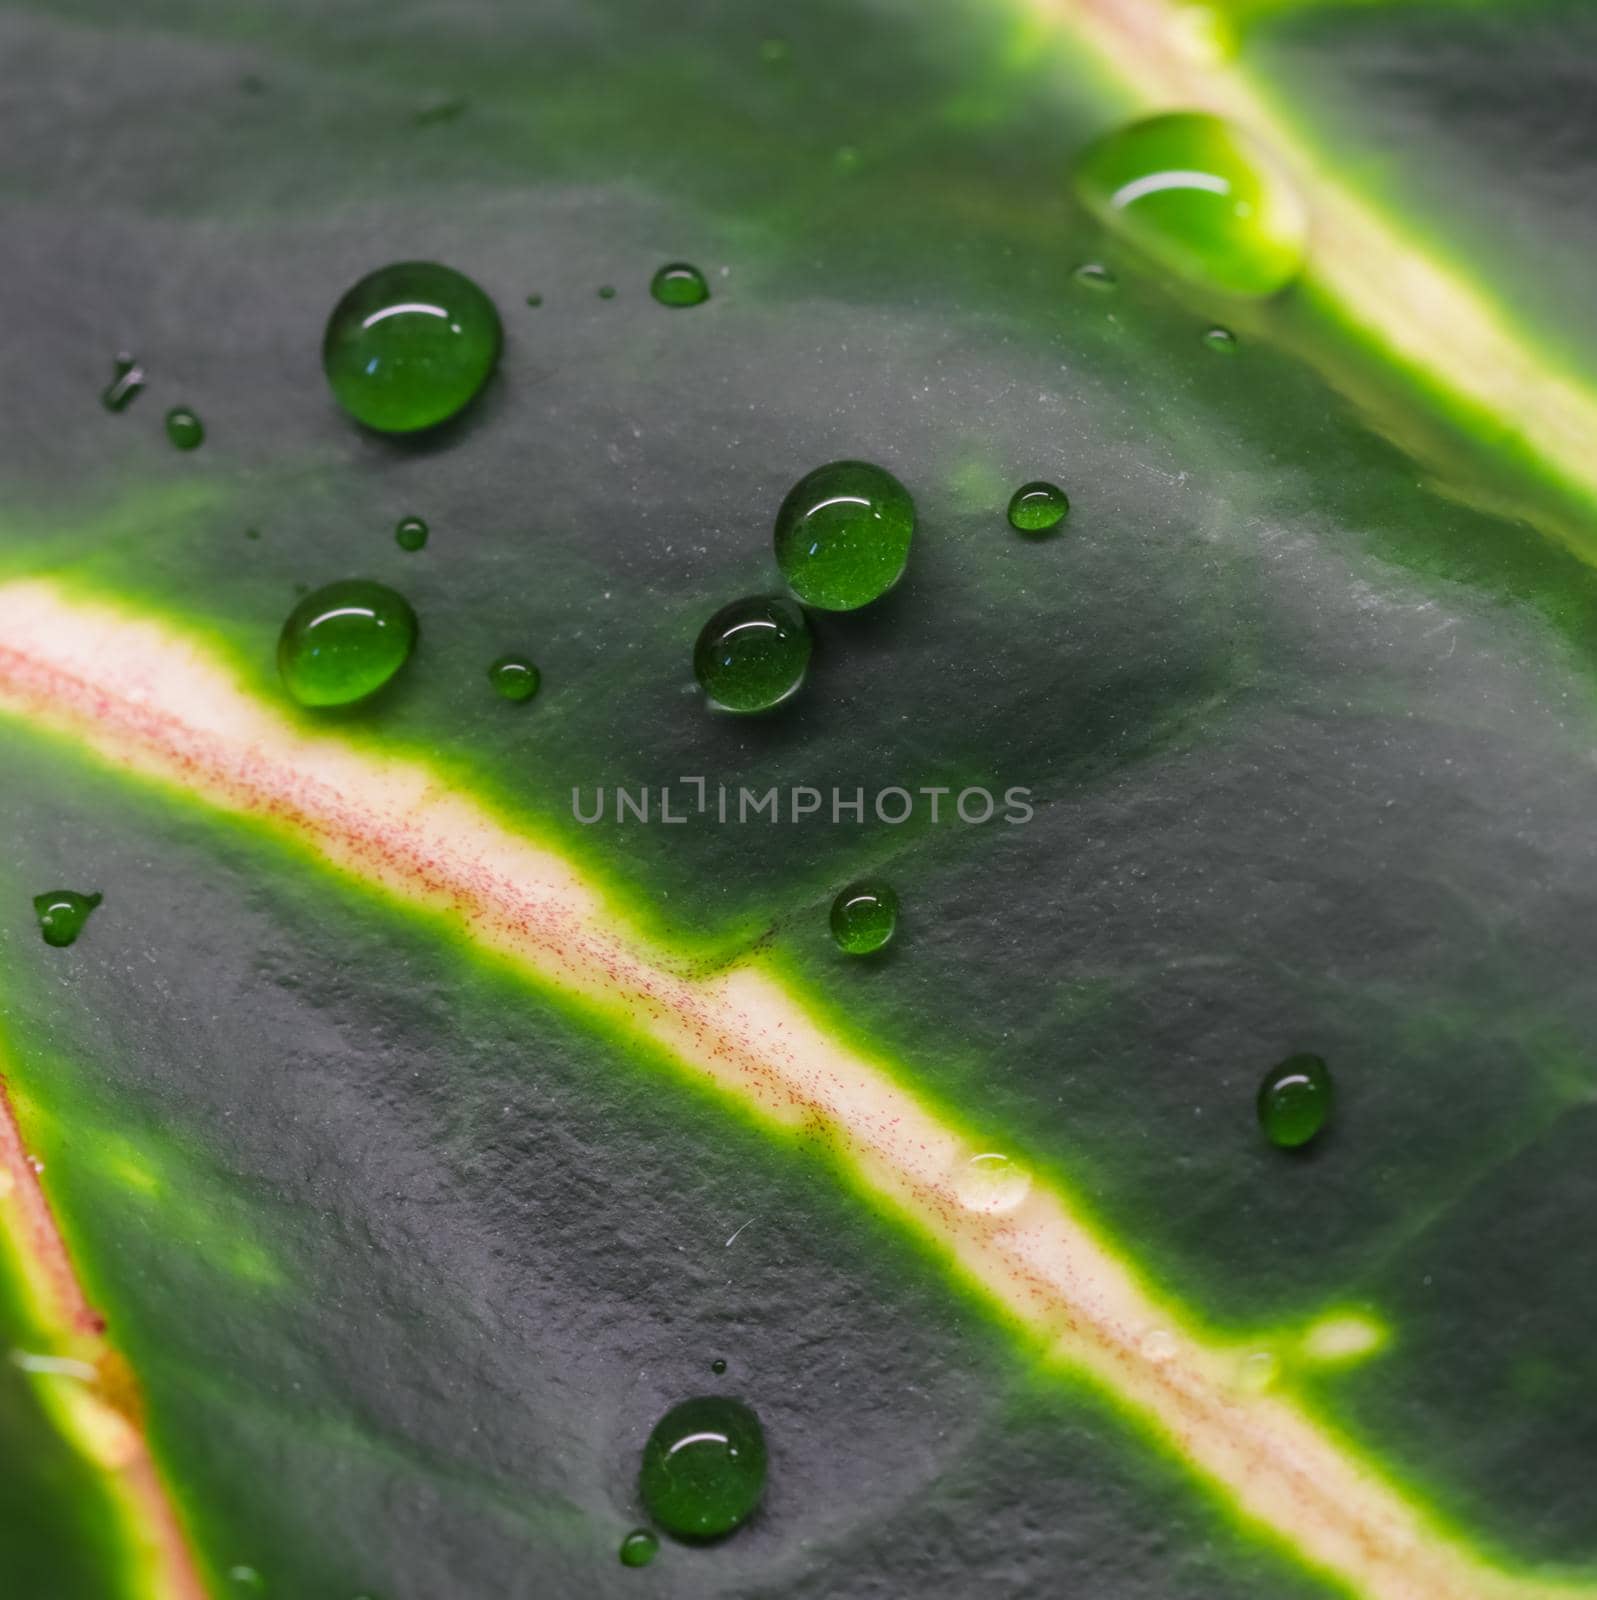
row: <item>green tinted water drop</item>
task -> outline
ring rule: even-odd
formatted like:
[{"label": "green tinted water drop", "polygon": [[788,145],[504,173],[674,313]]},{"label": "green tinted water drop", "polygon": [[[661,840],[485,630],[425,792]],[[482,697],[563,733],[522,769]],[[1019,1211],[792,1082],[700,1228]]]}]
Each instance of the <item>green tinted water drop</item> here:
[{"label": "green tinted water drop", "polygon": [[1025,484],[1014,492],[1008,506],[1008,519],[1014,530],[1031,533],[1045,532],[1057,527],[1069,512],[1069,500],[1064,491],[1052,483],[1039,480]]},{"label": "green tinted water drop", "polygon": [[265,1579],[259,1571],[248,1565],[235,1565],[229,1569],[227,1576],[233,1589],[244,1594],[260,1595],[266,1592]]},{"label": "green tinted water drop", "polygon": [[1295,187],[1258,143],[1221,118],[1202,113],[1172,113],[1129,124],[1096,141],[1081,155],[1076,174],[1076,190],[1087,207],[1161,266],[1202,287],[1239,296],[1258,297],[1276,294],[1297,276],[1303,265],[1308,231],[1307,214]]},{"label": "green tinted water drop", "polygon": [[908,492],[894,476],[879,466],[845,459],[813,470],[790,489],[777,514],[774,537],[776,558],[785,580],[802,601],[821,609],[839,611],[858,609],[888,592],[903,575],[915,526],[915,506]]},{"label": "green tinted water drop", "polygon": [[205,435],[203,423],[197,414],[189,407],[179,406],[168,411],[165,418],[165,430],[171,444],[177,449],[186,451],[195,449],[203,442]]},{"label": "green tinted water drop", "polygon": [[526,296],[526,303],[529,307],[536,308],[542,306],[543,302],[543,297],[541,293],[531,293]]},{"label": "green tinted water drop", "polygon": [[689,263],[677,262],[664,265],[654,273],[649,289],[656,301],[669,307],[680,308],[696,306],[706,301],[710,296],[709,288],[702,271]]},{"label": "green tinted water drop", "polygon": [[654,1429],[644,1449],[639,1483],[642,1500],[651,1518],[671,1536],[685,1540],[708,1540],[726,1536],[742,1524],[754,1511],[763,1493],[766,1474],[766,1451],[762,1429],[753,1411],[740,1401],[724,1397],[703,1397],[682,1402],[667,1412]]},{"label": "green tinted water drop", "polygon": [[400,520],[395,529],[395,539],[400,548],[408,552],[415,552],[420,550],[426,545],[430,531],[427,523],[421,518],[409,516]]},{"label": "green tinted water drop", "polygon": [[337,402],[356,420],[380,432],[409,433],[442,423],[460,412],[481,390],[498,362],[502,341],[501,321],[491,300],[474,282],[455,270],[435,263],[409,262],[385,267],[359,280],[339,301],[327,323],[322,352],[324,370]]},{"label": "green tinted water drop", "polygon": [[717,1358],[711,1362],[711,1369],[712,1373],[718,1376],[725,1374],[729,1365],[726,1360],[722,1358]]},{"label": "green tinted water drop", "polygon": [[146,380],[144,371],[133,355],[120,352],[114,360],[112,382],[102,391],[101,402],[106,410],[116,413],[123,411],[144,388]]},{"label": "green tinted water drop", "polygon": [[1215,353],[1228,356],[1236,353],[1238,346],[1236,336],[1227,328],[1216,326],[1206,331],[1203,336],[1203,341],[1206,347]]},{"label": "green tinted water drop", "polygon": [[879,950],[890,941],[896,930],[899,905],[897,894],[888,884],[878,881],[867,881],[853,884],[841,891],[834,901],[830,916],[831,932],[840,950],[852,955],[865,955]]},{"label": "green tinted water drop", "polygon": [[648,1529],[637,1529],[628,1533],[621,1542],[618,1553],[621,1564],[630,1568],[644,1567],[652,1562],[658,1550],[658,1538]]},{"label": "green tinted water drop", "polygon": [[1109,292],[1118,287],[1118,279],[1108,267],[1096,262],[1088,262],[1077,266],[1072,273],[1075,281],[1082,286],[1096,292]]},{"label": "green tinted water drop", "polygon": [[616,297],[617,291],[613,285],[606,284],[599,287],[597,293],[599,298],[606,300],[610,300]]},{"label": "green tinted water drop", "polygon": [[278,666],[286,687],[296,700],[309,707],[345,706],[368,697],[388,683],[408,659],[416,639],[417,621],[405,598],[381,583],[360,579],[335,582],[305,596],[290,613],[283,626],[278,645]]},{"label": "green tinted water drop", "polygon": [[55,890],[33,897],[33,904],[44,942],[59,949],[72,945],[80,934],[92,911],[100,905],[103,897],[99,892],[85,894],[70,890]]},{"label": "green tinted water drop", "polygon": [[1331,1111],[1333,1098],[1332,1082],[1325,1060],[1304,1052],[1287,1058],[1266,1075],[1259,1091],[1257,1105],[1260,1124],[1269,1140],[1278,1147],[1293,1148],[1305,1144],[1321,1131]]},{"label": "green tinted water drop", "polygon": [[792,696],[804,682],[812,647],[811,631],[801,608],[783,597],[755,596],[735,601],[716,612],[700,631],[693,656],[694,673],[712,705],[728,712],[749,713],[769,710]]},{"label": "green tinted water drop", "polygon": [[533,697],[540,687],[541,677],[538,667],[529,659],[519,655],[505,655],[496,660],[488,670],[489,679],[499,696],[509,701],[523,702]]}]

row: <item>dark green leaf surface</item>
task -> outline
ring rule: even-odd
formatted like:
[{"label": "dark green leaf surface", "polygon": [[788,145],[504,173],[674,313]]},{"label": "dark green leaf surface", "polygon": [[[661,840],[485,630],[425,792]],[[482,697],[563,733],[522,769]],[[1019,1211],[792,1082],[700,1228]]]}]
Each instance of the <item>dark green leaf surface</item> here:
[{"label": "dark green leaf surface", "polygon": [[[1296,361],[1253,339],[1227,362],[1203,347],[1204,319],[1119,259],[1120,291],[1095,295],[1069,275],[1106,242],[1066,201],[1070,154],[1119,112],[1087,60],[997,5],[209,3],[80,1],[0,15],[0,169],[8,201],[0,577],[54,572],[217,639],[265,695],[295,587],[366,575],[401,589],[422,621],[408,676],[339,725],[351,739],[424,753],[609,883],[663,940],[717,963],[760,942],[848,1038],[893,1057],[928,1095],[1068,1184],[1114,1240],[1220,1336],[1273,1341],[1343,1307],[1366,1308],[1392,1340],[1357,1369],[1289,1368],[1283,1380],[1472,1541],[1512,1565],[1596,1562],[1592,1051],[1588,933],[1597,909],[1591,648],[1597,579],[1535,531],[1460,506]],[[210,1569],[248,1563],[294,1600],[640,1594],[830,1600],[1076,1592],[1116,1600],[1328,1595],[1097,1397],[1051,1374],[808,1147],[779,1145],[613,1040],[290,852],[3,723],[0,1026],[69,1242],[145,1392],[153,1443]],[[1426,135],[1400,179],[1443,205],[1460,173],[1516,209],[1573,351],[1597,347],[1577,225],[1474,149],[1475,85],[1513,27],[1515,82],[1585,83],[1573,6],[1357,8],[1272,20],[1247,45],[1324,130],[1364,103],[1377,47],[1438,74],[1390,115]],[[915,493],[922,521],[905,583],[868,614],[820,618],[809,686],[776,720],[710,718],[693,693],[691,642],[719,604],[773,587],[770,520],[797,476],[842,455],[883,462]],[[441,437],[398,445],[349,426],[317,370],[324,314],[364,271],[404,258],[444,259],[487,287],[507,323],[503,370],[482,403]],[[724,1385],[758,1410],[772,1451],[768,1502],[733,1542],[621,1568],[641,1442],[671,1403]],[[576,824],[571,789],[668,784],[688,773],[736,786],[1028,785],[1038,816],[1025,827]],[[116,1594],[69,1461],[0,1367],[0,1552],[49,1600]],[[1295,1049],[1324,1054],[1338,1078],[1337,1124],[1299,1159],[1262,1144],[1251,1105],[1263,1069]],[[826,928],[835,890],[867,874],[899,889],[900,937],[881,960],[848,963]],[[44,947],[28,899],[63,881],[106,895],[78,946]],[[1041,476],[1068,489],[1071,517],[1052,541],[1017,539],[1003,517],[1013,487]],[[648,297],[654,268],[679,258],[707,272],[711,301],[675,312]],[[500,701],[484,673],[507,650],[537,661],[544,688],[526,707]],[[137,351],[151,384],[121,416],[98,406],[116,349]],[[205,446],[174,453],[160,417],[181,402],[205,419]],[[1585,176],[1597,123],[1543,160]],[[430,523],[425,551],[401,552],[391,529],[407,513]],[[1410,41],[1449,29],[1445,70]]]}]

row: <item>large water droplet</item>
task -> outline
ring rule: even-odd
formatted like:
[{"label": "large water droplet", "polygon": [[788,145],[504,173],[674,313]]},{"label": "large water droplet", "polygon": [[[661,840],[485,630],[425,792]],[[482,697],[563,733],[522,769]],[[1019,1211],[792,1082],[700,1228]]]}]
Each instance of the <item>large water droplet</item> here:
[{"label": "large water droplet", "polygon": [[649,1529],[637,1529],[628,1533],[621,1542],[618,1553],[621,1564],[630,1568],[642,1567],[651,1563],[658,1551],[658,1539]]},{"label": "large water droplet", "polygon": [[102,903],[102,895],[97,892],[85,894],[70,890],[55,890],[33,897],[33,904],[44,942],[54,947],[62,948],[72,945],[80,934],[92,911]]},{"label": "large water droplet", "polygon": [[1017,489],[1009,502],[1008,519],[1012,527],[1018,531],[1033,533],[1046,532],[1056,528],[1069,512],[1069,501],[1065,492],[1054,484],[1044,481],[1033,481]]},{"label": "large water droplet", "polygon": [[860,608],[888,592],[903,575],[915,526],[915,506],[908,492],[894,476],[881,467],[847,459],[815,469],[798,482],[786,496],[777,515],[774,538],[777,561],[787,583],[804,602],[824,610],[845,611]]},{"label": "large water droplet", "polygon": [[831,907],[830,924],[833,937],[840,950],[852,955],[864,955],[880,950],[891,940],[896,930],[899,906],[898,896],[891,886],[878,880],[852,884],[838,894]]},{"label": "large water droplet", "polygon": [[169,410],[165,417],[165,429],[170,443],[179,450],[193,450],[203,443],[205,436],[204,426],[198,415],[190,407],[180,406]]},{"label": "large water droplet", "polygon": [[708,1540],[726,1536],[743,1523],[755,1509],[762,1495],[766,1476],[766,1450],[762,1429],[753,1411],[740,1401],[724,1397],[702,1397],[677,1404],[657,1423],[644,1449],[639,1484],[642,1500],[651,1518],[670,1535],[683,1540]]},{"label": "large water droplet", "polygon": [[491,300],[473,281],[453,269],[435,263],[407,262],[379,269],[356,283],[339,301],[329,320],[323,343],[323,367],[337,401],[356,420],[381,432],[406,433],[434,426],[456,415],[479,393],[497,363],[502,343],[501,321]]},{"label": "large water droplet", "polygon": [[657,302],[670,307],[683,308],[696,306],[708,300],[710,292],[703,273],[691,264],[678,262],[662,266],[654,274],[650,284],[651,293]]},{"label": "large water droplet", "polygon": [[346,580],[333,583],[305,596],[290,613],[283,626],[278,645],[278,667],[288,691],[303,705],[314,707],[347,705],[368,697],[388,683],[409,658],[417,633],[416,617],[405,599],[387,586],[368,580]]},{"label": "large water droplet", "polygon": [[113,380],[101,394],[102,405],[110,412],[122,412],[141,391],[145,385],[145,373],[133,355],[121,352],[115,359]]},{"label": "large water droplet", "polygon": [[694,671],[712,706],[739,713],[762,712],[780,704],[794,694],[804,681],[813,645],[809,626],[800,608],[785,598],[755,596],[731,603],[715,613],[700,632],[694,651]]},{"label": "large water droplet", "polygon": [[1278,293],[1298,275],[1304,260],[1308,229],[1307,213],[1294,185],[1260,144],[1223,119],[1204,113],[1171,113],[1130,124],[1099,139],[1082,154],[1076,172],[1076,190],[1089,209],[1158,264],[1200,286],[1238,296],[1259,297]]},{"label": "large water droplet", "polygon": [[1260,1124],[1271,1142],[1283,1149],[1304,1145],[1321,1131],[1331,1111],[1333,1097],[1332,1082],[1326,1063],[1319,1056],[1303,1053],[1288,1058],[1273,1068],[1265,1077],[1259,1091],[1257,1105]]},{"label": "large water droplet", "polygon": [[954,1170],[954,1188],[960,1203],[968,1210],[993,1215],[1001,1215],[1017,1209],[1026,1199],[1031,1187],[1031,1177],[1025,1168],[1008,1156],[998,1152],[983,1152],[961,1160]]},{"label": "large water droplet", "polygon": [[507,655],[499,658],[490,667],[488,673],[490,681],[500,697],[513,702],[523,702],[533,697],[538,691],[541,680],[539,669],[529,658],[519,655]]}]

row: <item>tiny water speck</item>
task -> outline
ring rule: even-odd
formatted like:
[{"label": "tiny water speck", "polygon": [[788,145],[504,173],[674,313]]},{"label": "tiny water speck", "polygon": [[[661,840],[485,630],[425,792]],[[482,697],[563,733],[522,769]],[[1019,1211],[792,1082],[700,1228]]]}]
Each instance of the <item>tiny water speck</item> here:
[{"label": "tiny water speck", "polygon": [[1087,262],[1079,265],[1074,269],[1073,276],[1076,282],[1087,289],[1097,292],[1109,292],[1118,287],[1118,279],[1111,269],[1101,263]]}]

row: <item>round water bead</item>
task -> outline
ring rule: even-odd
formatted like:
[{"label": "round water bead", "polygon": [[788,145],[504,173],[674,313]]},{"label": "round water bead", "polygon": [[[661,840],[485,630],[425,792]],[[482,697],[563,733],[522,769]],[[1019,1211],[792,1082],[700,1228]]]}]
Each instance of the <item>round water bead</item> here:
[{"label": "round water bead", "polygon": [[839,611],[858,609],[888,592],[903,575],[915,526],[915,506],[907,490],[889,471],[869,463],[845,459],[812,470],[789,491],[777,514],[774,539],[777,561],[785,580],[802,601],[821,609]]},{"label": "round water bead", "polygon": [[409,657],[417,635],[417,622],[411,607],[399,593],[377,582],[357,579],[335,582],[305,596],[290,613],[283,626],[278,644],[278,666],[286,688],[300,704],[313,707],[347,705],[368,697],[389,682]]},{"label": "round water bead", "polygon": [[655,1534],[647,1529],[637,1529],[628,1533],[622,1540],[618,1553],[621,1564],[631,1568],[643,1567],[652,1562],[658,1550],[658,1540]]},{"label": "round water bead", "polygon": [[1044,532],[1054,529],[1069,512],[1069,500],[1064,491],[1052,483],[1040,480],[1025,484],[1015,491],[1008,505],[1008,519],[1012,527],[1018,531],[1032,533]]},{"label": "round water bead", "polygon": [[169,442],[177,449],[185,451],[193,450],[203,443],[205,435],[203,422],[191,408],[180,406],[167,411],[164,421]]},{"label": "round water bead", "polygon": [[896,930],[899,904],[896,891],[884,882],[868,881],[853,884],[841,891],[834,901],[830,916],[831,932],[840,950],[852,955],[864,955],[879,950],[890,941]]},{"label": "round water bead", "polygon": [[523,702],[533,697],[540,687],[541,677],[538,667],[526,657],[518,655],[507,655],[499,658],[489,667],[488,676],[496,691],[502,698],[515,702]]},{"label": "round water bead", "polygon": [[408,552],[419,551],[426,545],[430,531],[426,522],[419,517],[406,516],[395,527],[395,539],[400,548]]},{"label": "round water bead", "polygon": [[323,343],[323,367],[337,401],[355,420],[382,432],[407,433],[434,426],[454,416],[477,395],[497,364],[502,342],[501,322],[492,301],[474,282],[455,270],[435,263],[409,262],[385,267],[361,279],[340,299],[329,320]]},{"label": "round water bead", "polygon": [[1295,187],[1264,148],[1225,120],[1206,113],[1179,112],[1152,117],[1117,129],[1090,145],[1078,162],[1075,188],[1086,207],[1160,266],[1204,288],[1249,298],[1275,294],[1297,277],[1303,265],[1308,235],[1307,212]]},{"label": "round water bead", "polygon": [[83,928],[91,912],[101,904],[102,896],[99,892],[84,894],[70,890],[56,890],[33,897],[33,904],[44,942],[54,947],[63,948],[73,944]]},{"label": "round water bead", "polygon": [[1215,326],[1207,330],[1203,335],[1203,342],[1208,349],[1217,354],[1232,355],[1237,352],[1237,338],[1229,329],[1219,326]]},{"label": "round water bead", "polygon": [[671,1536],[686,1540],[711,1540],[730,1534],[752,1514],[762,1496],[766,1474],[766,1448],[760,1424],[752,1410],[740,1401],[724,1397],[703,1397],[682,1402],[667,1412],[654,1429],[644,1449],[639,1483],[642,1500],[651,1518]]},{"label": "round water bead", "polygon": [[696,306],[708,300],[710,292],[703,273],[691,264],[678,262],[661,266],[652,277],[650,288],[653,298],[663,305],[681,308]]},{"label": "round water bead", "polygon": [[735,601],[716,612],[700,631],[693,654],[694,672],[712,705],[734,713],[762,712],[783,702],[796,692],[804,680],[812,649],[811,631],[800,607],[782,597],[756,596]]},{"label": "round water bead", "polygon": [[1304,1053],[1294,1055],[1281,1062],[1266,1075],[1259,1091],[1257,1104],[1260,1123],[1268,1139],[1278,1147],[1291,1148],[1305,1144],[1321,1131],[1330,1113],[1333,1099],[1332,1081],[1325,1061],[1316,1055]]}]

